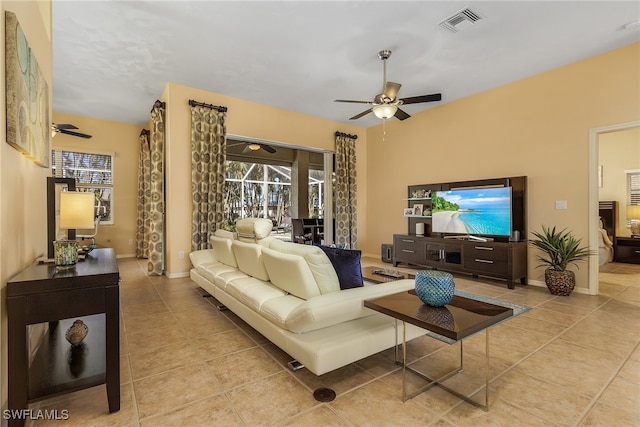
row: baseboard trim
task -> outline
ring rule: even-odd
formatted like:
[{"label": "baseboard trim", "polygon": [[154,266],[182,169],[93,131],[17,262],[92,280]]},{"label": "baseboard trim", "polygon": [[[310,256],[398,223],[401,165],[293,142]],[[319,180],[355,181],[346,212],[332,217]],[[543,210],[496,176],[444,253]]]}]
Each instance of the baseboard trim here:
[{"label": "baseboard trim", "polygon": [[135,254],[133,253],[129,254],[124,254],[116,255],[117,260],[118,259],[123,258],[135,258]]},{"label": "baseboard trim", "polygon": [[170,279],[178,278],[182,278],[189,277],[189,272],[173,273],[165,272],[166,276]]}]

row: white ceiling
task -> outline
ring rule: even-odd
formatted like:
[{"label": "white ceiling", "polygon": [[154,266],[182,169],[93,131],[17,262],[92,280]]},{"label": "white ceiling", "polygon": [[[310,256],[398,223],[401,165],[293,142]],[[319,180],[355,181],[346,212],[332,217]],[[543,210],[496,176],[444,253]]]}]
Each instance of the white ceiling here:
[{"label": "white ceiling", "polygon": [[[442,102],[411,105],[401,107],[410,114],[617,48],[640,41],[640,29],[621,29],[624,24],[640,19],[640,1],[537,1],[367,1],[81,1],[53,0],[53,111],[138,124],[146,124],[153,102],[160,97],[168,81],[367,128],[381,122],[371,114],[352,122],[347,119],[366,109],[367,105],[333,103],[334,99],[372,100],[382,87],[382,63],[376,55],[382,48],[394,51],[387,63],[388,79],[402,84],[399,98],[442,92]],[[439,22],[469,5],[484,19],[455,34],[440,27]]]}]

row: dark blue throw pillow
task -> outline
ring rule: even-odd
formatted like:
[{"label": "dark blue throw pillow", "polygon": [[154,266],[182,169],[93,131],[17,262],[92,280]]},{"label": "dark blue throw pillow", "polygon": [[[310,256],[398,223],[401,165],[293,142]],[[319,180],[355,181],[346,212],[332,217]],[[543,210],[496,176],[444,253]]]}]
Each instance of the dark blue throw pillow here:
[{"label": "dark blue throw pillow", "polygon": [[319,246],[327,255],[331,262],[337,274],[341,290],[359,287],[363,287],[363,281],[361,269],[361,250],[351,250],[328,247],[329,246]]}]

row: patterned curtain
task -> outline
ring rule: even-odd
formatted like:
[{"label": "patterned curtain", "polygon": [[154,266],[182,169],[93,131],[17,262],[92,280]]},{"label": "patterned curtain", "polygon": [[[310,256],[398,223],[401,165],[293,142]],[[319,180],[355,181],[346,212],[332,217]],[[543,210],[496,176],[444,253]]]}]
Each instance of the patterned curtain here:
[{"label": "patterned curtain", "polygon": [[164,271],[164,219],[165,211],[164,180],[165,176],[164,171],[165,117],[165,102],[156,101],[151,112],[150,149],[150,198],[149,202],[150,212],[150,221],[148,263],[148,273],[151,275],[162,275]]},{"label": "patterned curtain", "polygon": [[192,251],[209,248],[209,236],[222,225],[224,210],[224,197],[226,146],[226,108],[200,103],[190,100],[192,120],[191,135],[192,165]]},{"label": "patterned curtain", "polygon": [[346,134],[341,132],[336,132],[335,137],[336,150],[335,159],[335,170],[336,180],[334,190],[335,218],[335,242],[339,247],[343,247],[351,249],[356,249],[357,243],[357,211],[356,207],[357,203],[356,165],[355,142],[358,136]]},{"label": "patterned curtain", "polygon": [[143,129],[139,137],[140,149],[138,179],[137,208],[136,250],[136,258],[148,258],[149,242],[150,220],[150,152],[149,130]]}]

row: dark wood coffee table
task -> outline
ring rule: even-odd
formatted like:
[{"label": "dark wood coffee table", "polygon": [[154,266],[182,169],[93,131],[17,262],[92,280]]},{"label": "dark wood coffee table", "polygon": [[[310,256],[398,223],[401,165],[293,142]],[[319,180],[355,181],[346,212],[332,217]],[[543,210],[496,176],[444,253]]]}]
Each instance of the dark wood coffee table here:
[{"label": "dark wood coffee table", "polygon": [[[396,270],[391,270],[380,267],[374,267],[370,266],[368,267],[362,267],[362,273],[363,279],[377,284],[395,281],[403,279],[415,279],[415,275],[408,273],[401,273]],[[394,274],[389,274],[389,271],[397,272],[402,276],[398,277]]]},{"label": "dark wood coffee table", "polygon": [[[370,300],[365,300],[364,306],[392,317],[397,321],[401,321],[403,326],[402,337],[402,357],[399,361],[396,350],[396,363],[402,364],[403,368],[402,376],[403,402],[430,388],[435,385],[480,408],[488,410],[489,398],[489,327],[513,316],[513,309],[485,302],[475,299],[455,295],[450,303],[443,307],[431,307],[424,304],[416,295],[414,289]],[[428,336],[448,342],[452,344],[478,332],[485,330],[485,352],[486,356],[485,373],[485,400],[484,404],[477,402],[466,396],[442,384],[448,378],[462,371],[463,346],[460,342],[460,366],[437,379],[433,379],[406,365],[406,323],[420,327],[439,335],[439,337]],[[409,394],[406,390],[406,370],[415,374],[430,382],[427,385]]]}]

